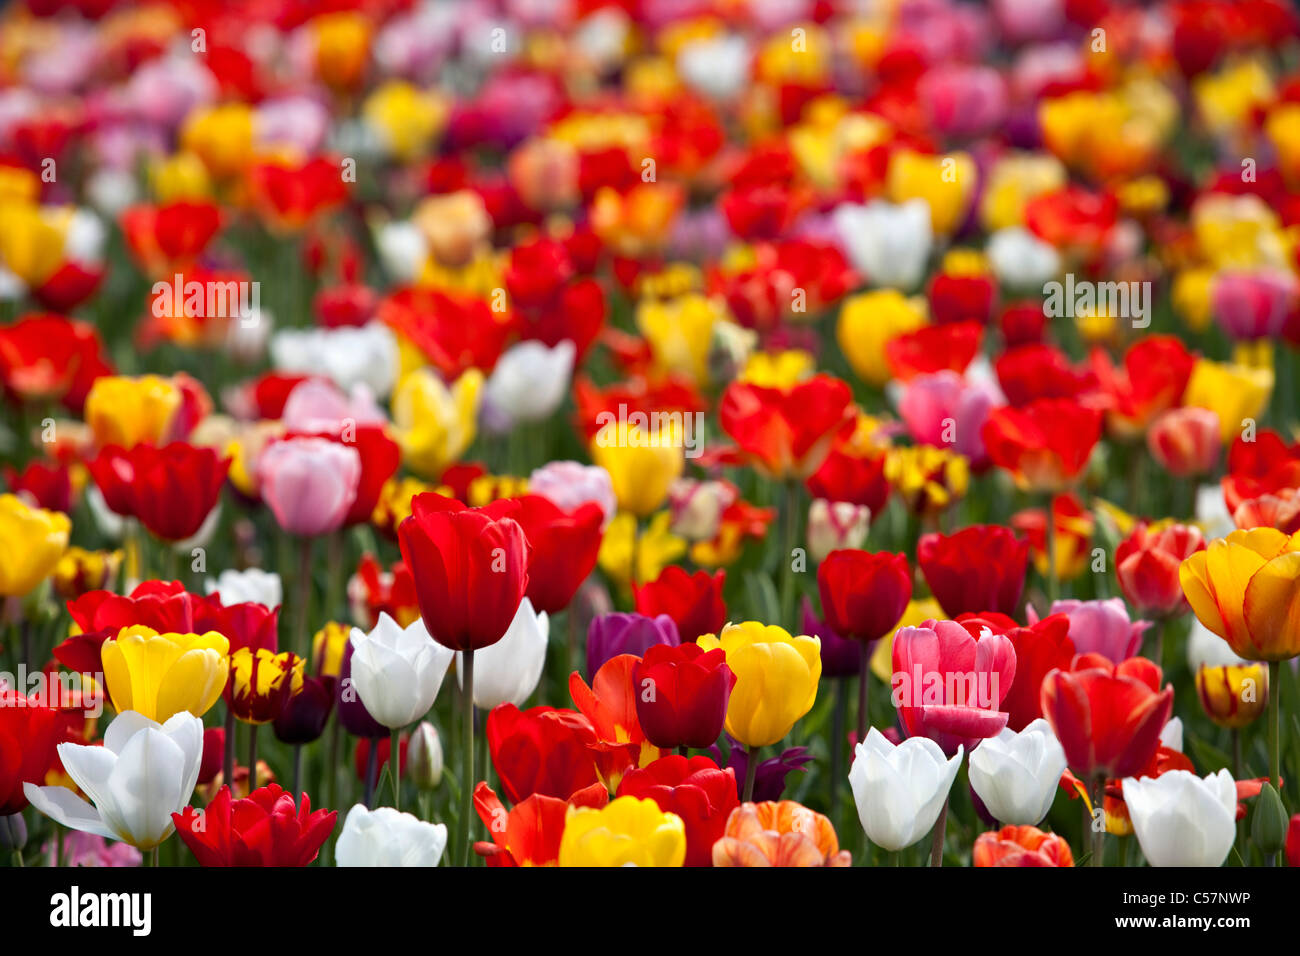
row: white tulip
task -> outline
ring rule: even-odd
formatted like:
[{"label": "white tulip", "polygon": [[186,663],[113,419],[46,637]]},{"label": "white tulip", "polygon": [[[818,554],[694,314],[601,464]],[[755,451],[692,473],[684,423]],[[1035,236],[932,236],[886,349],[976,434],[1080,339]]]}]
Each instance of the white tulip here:
[{"label": "white tulip", "polygon": [[1183,726],[1181,718],[1175,717],[1169,719],[1161,731],[1159,739],[1160,745],[1179,752],[1183,752]]},{"label": "white tulip", "polygon": [[683,45],[678,54],[676,62],[678,74],[686,85],[702,95],[717,101],[729,101],[739,94],[748,84],[751,55],[748,39],[735,34],[691,41]]},{"label": "white tulip", "polygon": [[205,585],[207,595],[217,594],[223,604],[256,603],[272,609],[282,604],[282,583],[279,575],[259,568],[250,568],[242,571],[231,569],[223,570],[216,579],[208,578]]},{"label": "white tulip", "polygon": [[867,537],[871,515],[870,509],[866,506],[847,502],[833,502],[817,497],[810,506],[806,534],[809,554],[815,562],[821,563],[833,550],[861,548]]},{"label": "white tulip", "polygon": [[871,728],[865,741],[857,745],[849,778],[860,820],[870,840],[886,850],[896,851],[919,842],[935,825],[963,758],[963,748],[959,746],[956,755],[947,760],[938,744],[928,738],[912,737],[895,746],[876,729]]},{"label": "white tulip", "polygon": [[374,237],[379,259],[387,273],[398,283],[412,283],[419,275],[429,257],[428,243],[417,226],[409,222],[395,222],[382,225],[375,230]]},{"label": "white tulip", "polygon": [[1040,286],[1056,277],[1061,271],[1061,258],[1054,247],[1039,239],[1025,228],[1017,226],[999,230],[991,236],[986,248],[986,253],[993,271],[1001,283],[1016,289],[1027,289]]},{"label": "white tulip", "polygon": [[971,753],[969,771],[971,785],[991,815],[1002,824],[1036,825],[1045,818],[1052,805],[1067,763],[1061,744],[1046,720],[1038,718],[1017,733],[1006,727],[995,737],[985,739]]},{"label": "white tulip", "polygon": [[574,343],[567,339],[552,348],[537,340],[523,341],[509,348],[498,360],[485,386],[485,399],[492,410],[508,417],[512,423],[541,421],[549,417],[559,406],[567,393],[576,353]]},{"label": "white tulip", "polygon": [[65,827],[128,843],[143,851],[151,850],[173,833],[172,814],[181,812],[190,802],[198,778],[203,748],[203,720],[181,711],[162,725],[134,711],[124,711],[107,727],[102,747],[63,743],[56,748],[66,771],[90,803],[66,787],[24,784],[24,792],[33,807]]},{"label": "white tulip", "polygon": [[448,837],[446,825],[427,823],[410,814],[386,806],[370,810],[361,804],[355,804],[349,812],[336,847],[336,865],[342,867],[437,867],[446,846]]},{"label": "white tulip", "polygon": [[1236,785],[1230,773],[1224,769],[1203,779],[1186,770],[1171,770],[1157,777],[1125,778],[1122,782],[1123,797],[1143,854],[1152,866],[1220,866],[1227,857],[1235,839],[1237,798]]},{"label": "white tulip", "polygon": [[433,641],[420,618],[403,629],[386,613],[381,612],[378,623],[368,634],[354,627],[350,639],[352,645],[351,678],[362,703],[377,722],[391,729],[403,727],[420,719],[428,712],[437,696],[454,652]]},{"label": "white tulip", "polygon": [[359,384],[366,384],[377,399],[388,396],[394,387],[399,366],[398,346],[394,333],[382,323],[373,321],[361,327],[298,329],[283,329],[272,335],[269,352],[278,371],[318,375],[324,374],[347,393]]},{"label": "white tulip", "polygon": [[868,281],[875,285],[907,289],[915,288],[923,278],[933,242],[930,210],[927,201],[917,198],[898,205],[877,199],[865,205],[841,204],[833,211],[833,221],[848,255],[855,267],[865,274]]},{"label": "white tulip", "polygon": [[[474,657],[474,705],[486,712],[504,703],[512,703],[519,707],[532,694],[540,679],[545,663],[549,634],[549,619],[545,612],[536,612],[529,598],[524,597],[505,635],[495,644],[476,650]],[[457,653],[457,683],[463,687],[463,654]]]}]

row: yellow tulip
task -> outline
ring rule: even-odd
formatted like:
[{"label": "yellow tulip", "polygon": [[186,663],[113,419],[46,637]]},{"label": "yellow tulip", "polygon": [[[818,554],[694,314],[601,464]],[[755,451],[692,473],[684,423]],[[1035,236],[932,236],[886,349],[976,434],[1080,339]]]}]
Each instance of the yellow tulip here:
[{"label": "yellow tulip", "polygon": [[184,200],[206,199],[212,195],[213,189],[207,167],[199,156],[191,152],[180,152],[171,156],[155,161],[150,168],[149,179],[153,194],[161,204]]},{"label": "yellow tulip", "polygon": [[29,286],[40,286],[60,267],[64,259],[65,231],[60,226],[58,218],[35,204],[11,203],[3,206],[4,229],[0,231],[0,262]]},{"label": "yellow tulip", "polygon": [[1210,542],[1206,550],[1189,556],[1180,567],[1180,583],[1194,613],[1204,626],[1224,639],[1241,659],[1256,661],[1280,661],[1300,655],[1300,533],[1289,536],[1271,527],[1232,531],[1227,537]]},{"label": "yellow tulip", "polygon": [[1204,72],[1193,81],[1192,90],[1200,116],[1214,135],[1228,135],[1248,124],[1254,124],[1257,109],[1265,106],[1274,98],[1274,86],[1267,67],[1257,59],[1248,59],[1231,64],[1216,72]]},{"label": "yellow tulip", "polygon": [[648,517],[665,502],[670,486],[684,471],[684,454],[679,430],[674,424],[653,431],[628,421],[607,423],[592,439],[591,452],[593,462],[609,471],[619,508],[637,517]]},{"label": "yellow tulip", "polygon": [[570,807],[560,845],[558,862],[560,867],[616,867],[630,865],[641,867],[678,867],[684,864],[686,849],[685,826],[680,816],[660,810],[654,800],[626,796],[615,799],[602,808]]},{"label": "yellow tulip", "polygon": [[980,217],[985,227],[991,231],[1024,224],[1024,208],[1030,200],[1063,187],[1069,176],[1062,163],[1053,156],[1038,154],[1013,153],[993,164],[980,202]]},{"label": "yellow tulip", "polygon": [[430,368],[422,368],[403,377],[391,398],[394,428],[406,465],[422,477],[435,478],[464,453],[475,437],[478,408],[484,379],[478,369],[466,370],[449,389]]},{"label": "yellow tulip", "polygon": [[30,506],[22,499],[12,494],[2,494],[0,498],[0,595],[7,597],[21,597],[32,591],[53,572],[68,545],[71,522],[66,514]]},{"label": "yellow tulip", "polygon": [[53,584],[55,592],[64,599],[75,599],[90,591],[110,588],[121,567],[125,551],[93,551],[71,546],[58,560],[53,573]]},{"label": "yellow tulip", "polygon": [[1206,331],[1213,317],[1212,306],[1212,293],[1214,270],[1205,268],[1190,268],[1180,272],[1175,276],[1171,291],[1171,300],[1175,310],[1191,331],[1200,333]]},{"label": "yellow tulip", "polygon": [[1288,102],[1279,105],[1270,112],[1264,125],[1264,129],[1278,156],[1278,163],[1286,178],[1293,186],[1300,182],[1300,103]]},{"label": "yellow tulip", "polygon": [[254,118],[251,108],[242,103],[230,102],[221,105],[198,108],[187,117],[181,133],[181,143],[185,151],[192,153],[200,159],[210,175],[217,179],[228,179],[237,175],[250,165],[254,151]]},{"label": "yellow tulip", "polygon": [[902,203],[915,198],[926,200],[930,210],[932,228],[937,235],[946,236],[954,232],[963,221],[970,207],[977,176],[976,164],[968,154],[960,152],[944,155],[922,154],[900,149],[891,156],[886,181],[888,197],[895,203]]},{"label": "yellow tulip", "polygon": [[719,636],[710,634],[699,637],[697,643],[707,651],[720,647],[725,651],[727,663],[737,678],[729,703],[725,723],[726,732],[750,749],[776,743],[787,735],[799,719],[810,711],[815,702],[821,672],[820,641],[817,637],[801,636],[793,637],[781,627],[751,621],[736,625],[726,625]]},{"label": "yellow tulip", "polygon": [[1202,664],[1196,675],[1197,692],[1203,709],[1213,722],[1224,728],[1239,729],[1249,725],[1264,712],[1268,697],[1268,670],[1261,664],[1213,666]]},{"label": "yellow tulip", "polygon": [[385,148],[395,158],[402,161],[421,159],[426,154],[435,138],[442,130],[448,114],[447,104],[439,97],[400,80],[390,80],[377,88],[368,96],[362,108],[362,115],[369,125],[380,133]]},{"label": "yellow tulip", "polygon": [[804,379],[812,375],[815,369],[815,360],[809,352],[799,349],[790,349],[777,352],[757,352],[749,357],[739,377],[740,381],[764,387],[789,389]]},{"label": "yellow tulip", "polygon": [[315,67],[318,77],[327,85],[336,90],[342,90],[356,85],[361,81],[369,55],[372,30],[369,19],[355,10],[318,15],[307,25],[315,42]]},{"label": "yellow tulip", "polygon": [[229,671],[229,640],[216,632],[201,634],[160,633],[142,624],[121,629],[118,636],[103,643],[102,656],[105,678],[114,709],[118,712],[132,710],[160,723],[183,711],[202,717],[215,703],[224,689]]},{"label": "yellow tulip", "polygon": [[715,325],[728,317],[724,302],[698,294],[690,294],[666,301],[643,301],[637,310],[636,323],[639,330],[649,343],[655,366],[662,371],[680,373],[698,385],[709,382],[709,357]]},{"label": "yellow tulip", "polygon": [[[313,669],[317,676],[327,676],[338,678],[341,672],[342,660],[349,641],[352,628],[349,624],[331,621],[314,634],[312,642],[312,657],[314,664]],[[404,627],[411,622],[403,622],[399,620],[399,624]],[[361,615],[357,615],[358,620],[365,618]]]},{"label": "yellow tulip", "polygon": [[1183,401],[1185,405],[1207,408],[1218,413],[1221,429],[1221,437],[1224,444],[1229,445],[1240,430],[1247,427],[1247,422],[1256,420],[1268,405],[1274,383],[1274,371],[1270,368],[1257,368],[1228,363],[1219,363],[1201,357],[1195,364]]},{"label": "yellow tulip", "polygon": [[968,459],[950,449],[927,445],[913,445],[890,448],[887,453],[884,476],[903,498],[910,510],[919,515],[937,513],[965,495],[969,484],[970,472]]},{"label": "yellow tulip", "polygon": [[653,517],[644,530],[639,530],[635,516],[625,511],[617,514],[606,530],[599,549],[598,562],[602,570],[619,584],[627,586],[632,583],[632,564],[634,555],[636,560],[635,581],[639,583],[655,580],[666,566],[686,553],[687,545],[685,540],[670,532],[671,514],[665,510]]},{"label": "yellow tulip", "polygon": [[906,297],[895,289],[880,289],[856,295],[844,300],[836,330],[838,344],[856,375],[865,382],[881,388],[891,379],[891,372],[885,356],[885,346],[895,337],[921,328],[929,324],[924,299]]},{"label": "yellow tulip", "polygon": [[99,446],[114,444],[129,448],[142,442],[161,443],[182,403],[182,393],[171,380],[157,375],[145,375],[140,377],[118,376],[103,376],[94,380],[85,403],[85,418]]}]

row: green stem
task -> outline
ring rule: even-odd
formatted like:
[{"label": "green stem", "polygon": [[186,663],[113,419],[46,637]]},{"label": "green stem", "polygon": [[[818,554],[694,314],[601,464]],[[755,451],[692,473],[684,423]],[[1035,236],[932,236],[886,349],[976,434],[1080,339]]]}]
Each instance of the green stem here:
[{"label": "green stem", "polygon": [[463,744],[461,758],[460,814],[457,824],[459,834],[460,866],[469,865],[473,779],[475,774],[473,697],[474,657],[474,648],[463,651],[464,680],[462,704],[463,718]]},{"label": "green stem", "polygon": [[746,774],[743,792],[742,802],[752,802],[758,764],[759,748],[749,746],[746,750],[747,757],[746,764]]},{"label": "green stem", "polygon": [[257,789],[257,737],[258,725],[249,723],[249,790],[250,796],[253,791]]},{"label": "green stem", "polygon": [[1281,794],[1280,763],[1280,680],[1279,676],[1280,666],[1278,661],[1269,661],[1268,737],[1270,780]]},{"label": "green stem", "polygon": [[[857,730],[857,742],[862,743],[866,739],[869,722],[870,655],[869,644],[865,641],[860,641]],[[837,750],[843,742],[836,740],[833,745]]]},{"label": "green stem", "polygon": [[296,652],[305,659],[310,659],[309,628],[309,608],[311,597],[312,569],[312,539],[304,536],[299,542],[299,557],[296,630],[295,643]]},{"label": "green stem", "polygon": [[781,625],[793,628],[792,633],[798,633],[798,623],[794,621],[794,576],[792,555],[796,542],[797,531],[799,486],[794,479],[789,479],[784,483],[782,509],[781,564],[779,597],[780,601]]},{"label": "green stem", "polygon": [[934,826],[930,862],[930,867],[942,867],[943,861],[943,853],[950,797],[946,797],[938,818]]}]

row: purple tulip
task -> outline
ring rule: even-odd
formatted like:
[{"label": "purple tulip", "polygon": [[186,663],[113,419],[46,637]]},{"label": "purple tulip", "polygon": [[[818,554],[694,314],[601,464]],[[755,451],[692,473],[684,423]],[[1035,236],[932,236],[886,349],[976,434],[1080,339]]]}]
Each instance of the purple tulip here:
[{"label": "purple tulip", "polygon": [[848,677],[856,677],[859,673],[862,644],[858,641],[844,638],[837,633],[823,620],[815,616],[810,598],[804,597],[802,607],[802,632],[807,635],[819,637],[821,644],[822,676],[833,678]]},{"label": "purple tulip", "polygon": [[676,624],[668,615],[662,614],[652,618],[636,613],[613,612],[594,618],[588,630],[587,653],[587,676],[590,681],[602,665],[613,657],[623,654],[642,656],[648,648],[656,644],[675,646],[681,643]]}]

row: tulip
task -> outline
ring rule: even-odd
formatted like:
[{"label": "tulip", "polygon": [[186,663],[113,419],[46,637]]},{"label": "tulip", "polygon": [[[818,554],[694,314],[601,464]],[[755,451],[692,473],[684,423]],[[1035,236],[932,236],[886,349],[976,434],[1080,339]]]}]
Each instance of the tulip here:
[{"label": "tulip", "polygon": [[1039,717],[1018,733],[1007,728],[985,740],[971,752],[969,773],[972,787],[991,815],[1002,824],[1036,825],[1045,818],[1051,807],[1066,766],[1065,754],[1047,722]]},{"label": "tulip", "polygon": [[1270,368],[1257,368],[1227,363],[1218,363],[1202,358],[1195,365],[1183,399],[1184,405],[1206,408],[1216,413],[1219,421],[1221,443],[1228,446],[1248,421],[1256,421],[1267,406],[1274,387],[1274,371]]},{"label": "tulip", "polygon": [[229,786],[223,786],[204,810],[196,810],[192,805],[172,815],[177,834],[203,867],[257,866],[270,867],[305,867],[315,860],[322,845],[334,829],[337,812],[323,810],[311,811],[309,798],[303,793],[301,809],[296,808],[294,798],[275,783],[255,790],[246,798],[233,800]]},{"label": "tulip", "polygon": [[99,446],[117,445],[128,449],[141,442],[160,442],[171,435],[183,402],[182,393],[173,381],[156,375],[147,375],[137,378],[107,375],[95,380],[86,398],[85,420],[91,429]]},{"label": "tulip", "polygon": [[1231,774],[1225,769],[1202,778],[1187,770],[1173,770],[1154,777],[1126,777],[1122,782],[1124,800],[1143,854],[1151,866],[1221,866],[1231,850],[1236,834],[1237,788]]},{"label": "tulip", "polygon": [[977,836],[973,849],[973,865],[977,867],[1009,867],[1036,866],[1073,867],[1073,856],[1067,842],[1058,835],[1041,831],[1030,825],[1008,825],[997,831],[991,831]]},{"label": "tulip", "polygon": [[[887,175],[887,195],[894,202],[905,205],[909,202],[923,201],[928,210],[933,231],[940,236],[950,235],[960,226],[969,209],[976,186],[977,173],[974,161],[969,154],[960,151],[941,156],[923,153],[904,148],[891,152]],[[889,236],[885,241],[896,242],[898,237]]]},{"label": "tulip", "polygon": [[259,482],[263,499],[272,510],[280,527],[290,534],[311,538],[335,530],[341,526],[355,499],[361,475],[361,461],[357,449],[322,438],[297,437],[274,442],[263,451],[258,463]]},{"label": "tulip", "polygon": [[23,597],[33,590],[52,572],[68,545],[71,523],[65,514],[29,507],[20,497],[4,493],[0,498],[0,595],[7,597]]},{"label": "tulip", "polygon": [[637,719],[646,737],[654,746],[666,749],[681,747],[706,748],[715,744],[722,730],[736,676],[726,664],[724,652],[720,649],[705,652],[697,643],[676,646],[657,644],[647,649],[633,673]]},{"label": "tulip", "polygon": [[847,502],[831,502],[818,497],[810,505],[806,535],[810,558],[820,565],[831,552],[841,549],[860,549],[866,539],[871,513],[868,507]]},{"label": "tulip", "polygon": [[173,715],[185,712],[201,717],[216,703],[225,687],[230,667],[228,638],[216,633],[161,633],[142,624],[125,628],[104,643],[101,650],[104,676],[114,708],[117,712],[133,711],[150,720],[168,721]]},{"label": "tulip", "polygon": [[915,377],[906,383],[898,402],[899,412],[915,442],[948,448],[967,458],[975,468],[982,467],[987,460],[981,434],[983,425],[992,409],[1002,403],[1002,395],[992,382],[968,381],[956,372],[945,369]]},{"label": "tulip", "polygon": [[486,383],[484,397],[488,407],[494,412],[504,415],[511,424],[540,422],[550,417],[560,405],[567,392],[575,355],[574,342],[566,340],[551,348],[536,340],[528,340],[514,345],[502,354]]},{"label": "tulip", "polygon": [[429,478],[435,477],[465,452],[474,439],[483,377],[478,369],[467,369],[449,388],[427,367],[409,373],[401,379],[392,397],[393,424],[405,464],[418,475]]},{"label": "tulip", "polygon": [[[269,349],[273,365],[279,371],[325,376],[346,393],[351,393],[356,385],[365,385],[373,396],[383,398],[393,391],[399,364],[396,341],[393,332],[380,322],[373,321],[359,328],[348,327],[336,329],[285,329],[277,332],[271,337]],[[394,421],[399,421],[397,392],[393,394]]]},{"label": "tulip", "polygon": [[[1070,622],[1070,639],[1077,653],[1100,655],[1115,664],[1137,655],[1142,643],[1142,636],[1151,623],[1143,620],[1132,621],[1122,598],[1111,598],[1085,601],[1072,599],[1054,601],[1050,606],[1049,615],[1064,614]],[[1031,625],[1039,619],[1031,604],[1027,609],[1028,618]]]},{"label": "tulip", "polygon": [[1265,270],[1252,272],[1226,271],[1218,275],[1212,283],[1211,306],[1215,318],[1221,329],[1234,341],[1277,338],[1297,302],[1297,286],[1295,278],[1288,272]]},{"label": "tulip", "polygon": [[288,698],[279,712],[273,719],[273,727],[276,739],[295,746],[311,743],[320,738],[332,713],[335,696],[335,678],[331,676],[308,676],[303,678],[301,687]]},{"label": "tulip", "polygon": [[673,425],[656,431],[649,431],[629,422],[609,422],[592,438],[591,453],[593,461],[610,475],[619,508],[641,519],[649,516],[663,504],[673,483],[681,474],[684,467],[682,435]]},{"label": "tulip", "polygon": [[435,727],[428,721],[421,721],[412,732],[407,751],[407,759],[406,763],[408,775],[419,790],[435,790],[441,782],[444,770],[444,760],[441,740]]},{"label": "tulip", "polygon": [[926,737],[910,737],[896,746],[873,727],[863,741],[857,744],[849,778],[860,821],[870,841],[894,853],[916,843],[937,824],[941,811],[946,811],[948,795],[961,763],[963,751],[960,747],[952,757],[946,758],[939,745]]},{"label": "tulip", "polygon": [[981,432],[991,462],[1011,474],[1021,488],[1049,492],[1062,490],[1075,481],[1084,469],[1100,436],[1101,416],[1096,410],[1084,407],[1071,400],[1046,398],[1033,400],[1020,408],[1008,407],[993,409]]},{"label": "tulip", "polygon": [[513,515],[522,527],[531,548],[527,596],[538,611],[553,614],[567,607],[583,582],[595,567],[602,538],[603,513],[596,504],[587,503],[568,513],[543,496],[528,494],[517,498],[519,508]]},{"label": "tulip", "polygon": [[855,418],[852,408],[852,393],[847,383],[827,375],[818,375],[789,389],[778,389],[734,382],[725,390],[719,409],[721,428],[739,445],[742,452],[761,473],[777,479],[806,479],[821,466],[829,452],[832,443]]},{"label": "tulip", "polygon": [[111,375],[104,343],[93,324],[52,314],[25,315],[12,323],[0,327],[0,378],[6,390],[25,401],[56,400],[74,412],[80,413],[88,393],[97,380]]},{"label": "tulip", "polygon": [[0,752],[5,758],[0,764],[0,820],[19,814],[28,805],[23,786],[28,783],[41,784],[55,761],[56,747],[65,736],[65,725],[61,712],[55,705],[61,701],[42,700],[35,695],[28,697],[11,688],[0,686]]},{"label": "tulip", "polygon": [[582,464],[571,461],[552,461],[533,471],[528,480],[528,492],[548,499],[566,512],[575,512],[581,505],[591,502],[599,505],[604,517],[601,527],[607,527],[617,511],[617,503],[609,473],[599,466]]},{"label": "tulip", "polygon": [[593,618],[588,630],[587,645],[587,675],[592,676],[609,660],[619,655],[629,654],[642,657],[652,647],[658,645],[677,646],[682,642],[673,619],[663,613],[651,619],[641,614],[614,612]]},{"label": "tulip", "polygon": [[1175,524],[1154,532],[1141,521],[1129,536],[1117,546],[1115,553],[1116,574],[1125,597],[1140,611],[1159,616],[1166,616],[1182,613],[1187,607],[1179,580],[1179,568],[1184,560],[1192,554],[1205,548],[1205,540],[1198,528]]},{"label": "tulip", "polygon": [[65,787],[24,784],[24,792],[34,807],[64,827],[127,843],[142,851],[154,849],[174,831],[173,814],[180,813],[188,802],[197,782],[203,750],[203,721],[187,712],[176,713],[161,725],[136,711],[120,711],[105,733],[102,747],[63,743],[57,749],[65,771],[82,793],[89,797],[89,803]]},{"label": "tulip", "polygon": [[219,597],[225,604],[257,603],[269,608],[276,608],[282,604],[282,584],[279,574],[256,568],[242,570],[228,569],[221,572],[216,579],[209,578],[205,583],[206,594]]},{"label": "tulip", "polygon": [[181,442],[174,442],[160,449],[143,442],[126,451],[115,446],[108,446],[88,465],[97,485],[119,514],[135,517],[156,537],[169,542],[183,541],[197,535],[218,501],[231,462],[210,448],[200,448]]},{"label": "tulip", "polygon": [[304,660],[288,652],[278,654],[263,648],[252,649],[245,647],[238,650],[230,656],[230,706],[237,718],[247,723],[258,725],[272,721],[280,715],[291,696],[300,692],[303,685]]},{"label": "tulip", "polygon": [[1300,814],[1292,815],[1287,832],[1286,851],[1288,865],[1292,867],[1300,867]]},{"label": "tulip", "polygon": [[[1055,668],[1068,669],[1077,651],[1070,635],[1070,621],[1065,615],[1057,613],[1033,622],[1027,627],[1010,627],[1002,632],[1012,643],[1016,656],[1016,673],[1010,690],[1003,699],[1002,706],[1008,714],[1007,728],[1015,732],[1021,731],[1043,715],[1040,690],[1044,677]],[[963,618],[962,623],[968,629],[988,627],[990,622],[982,618]]]},{"label": "tulip", "polygon": [[892,699],[908,737],[925,736],[935,741],[949,755],[964,747],[969,750],[982,739],[995,736],[1006,726],[1008,714],[998,708],[1012,685],[1016,670],[1015,650],[1009,638],[984,629],[978,637],[953,621],[926,621],[919,627],[901,628],[894,636],[892,651],[894,673],[891,681]]},{"label": "tulip", "polygon": [[690,758],[674,754],[657,759],[645,767],[629,771],[619,784],[617,796],[653,800],[663,811],[676,814],[684,823],[687,849],[684,866],[708,866],[712,864],[712,847],[723,835],[730,814],[738,805],[736,782],[733,771],[720,769],[710,758],[702,756]]},{"label": "tulip", "polygon": [[[524,596],[513,620],[502,639],[494,644],[476,651],[475,663],[474,706],[488,712],[503,703],[521,705],[536,689],[545,665],[549,633],[549,619],[546,612],[536,613],[529,598]],[[458,684],[463,685],[463,653],[456,652],[456,669]]]},{"label": "tulip", "polygon": [[665,568],[655,581],[634,587],[636,613],[649,617],[667,616],[675,622],[679,634],[691,642],[703,634],[717,633],[727,621],[727,613],[723,597],[725,570],[711,572],[701,570],[691,574],[678,566],[672,565]]},{"label": "tulip", "polygon": [[810,710],[815,702],[821,671],[820,640],[805,636],[793,637],[781,627],[752,621],[725,627],[719,635],[708,634],[700,637],[696,642],[707,651],[721,647],[726,653],[726,664],[735,674],[737,680],[728,704],[725,726],[727,733],[751,750],[744,797],[752,797],[754,774],[758,766],[754,749],[778,742],[790,732],[794,724]]},{"label": "tulip", "polygon": [[906,289],[915,288],[922,279],[933,241],[930,208],[923,199],[912,199],[897,206],[879,199],[864,205],[842,204],[834,210],[833,219],[843,244],[855,267],[877,285]]},{"label": "tulip", "polygon": [[362,804],[355,804],[348,813],[336,849],[336,865],[344,867],[437,867],[446,848],[448,837],[446,825],[425,822],[411,814],[384,807],[369,810]]},{"label": "tulip", "polygon": [[336,705],[341,726],[354,736],[370,739],[388,736],[391,730],[376,720],[363,703],[352,679],[352,660],[355,655],[355,648],[350,639],[350,631],[345,631],[336,684]]},{"label": "tulip", "polygon": [[378,623],[368,634],[354,627],[350,639],[353,650],[351,676],[362,702],[375,720],[392,730],[397,730],[422,718],[433,705],[453,656],[453,650],[432,641],[423,621],[417,621],[403,629],[389,615],[381,613]]},{"label": "tulip", "polygon": [[972,525],[951,535],[928,533],[921,536],[918,543],[917,559],[927,584],[945,612],[951,616],[989,611],[1012,615],[1018,610],[1028,558],[1029,543],[1015,536],[1009,529],[998,525]]},{"label": "tulip", "polygon": [[662,811],[653,799],[640,799],[629,796],[617,798],[602,808],[579,807],[569,811],[559,849],[559,866],[564,867],[608,867],[628,865],[662,867],[681,867],[686,858],[686,833],[683,821],[675,814]]},{"label": "tulip", "polygon": [[1073,670],[1055,669],[1044,678],[1041,691],[1043,713],[1063,746],[1070,769],[1085,780],[1124,777],[1142,770],[1152,758],[1172,708],[1173,688],[1158,689],[1160,670],[1144,658],[1131,658],[1116,666],[1095,653],[1077,656]]},{"label": "tulip", "polygon": [[727,820],[724,835],[713,845],[712,862],[714,866],[769,867],[846,867],[851,865],[851,853],[840,848],[833,826],[828,818],[793,801],[765,801],[757,803],[748,802],[735,809]]},{"label": "tulip", "polygon": [[1187,406],[1168,411],[1156,418],[1147,433],[1147,445],[1154,459],[1171,474],[1177,477],[1207,474],[1214,468],[1222,447],[1220,424],[1217,413],[1209,409]]},{"label": "tulip", "polygon": [[1268,671],[1262,664],[1244,664],[1213,666],[1203,664],[1196,670],[1196,688],[1203,710],[1215,724],[1235,731],[1249,725],[1263,713],[1269,697]]},{"label": "tulip", "polygon": [[592,747],[597,741],[595,730],[590,721],[578,712],[541,706],[522,711],[513,704],[502,704],[488,715],[486,733],[492,762],[506,797],[512,804],[518,804],[535,793],[567,800],[580,791],[594,785],[600,787]]},{"label": "tulip", "polygon": [[726,511],[738,500],[738,491],[735,486],[723,481],[696,481],[692,479],[678,479],[670,489],[668,502],[671,515],[671,531],[691,541],[708,541],[717,537]]}]

